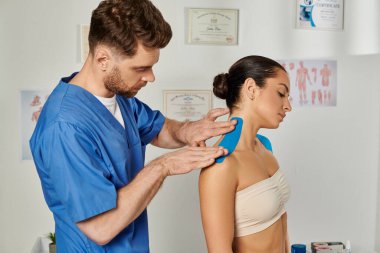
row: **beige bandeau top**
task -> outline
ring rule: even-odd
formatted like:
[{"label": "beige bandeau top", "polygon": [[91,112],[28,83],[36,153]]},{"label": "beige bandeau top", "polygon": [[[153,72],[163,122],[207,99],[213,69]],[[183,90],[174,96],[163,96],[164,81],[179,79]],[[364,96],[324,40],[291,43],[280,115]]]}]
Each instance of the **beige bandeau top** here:
[{"label": "beige bandeau top", "polygon": [[240,237],[259,232],[266,229],[278,220],[285,212],[285,204],[288,200],[290,195],[290,188],[285,178],[279,169],[275,174],[271,177],[249,186],[237,192],[235,200],[235,237]]}]

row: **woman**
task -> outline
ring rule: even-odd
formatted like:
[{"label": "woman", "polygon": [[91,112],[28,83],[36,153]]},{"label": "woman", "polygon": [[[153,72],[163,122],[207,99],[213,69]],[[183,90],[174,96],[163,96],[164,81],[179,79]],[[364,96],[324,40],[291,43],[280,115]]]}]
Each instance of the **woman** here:
[{"label": "woman", "polygon": [[212,253],[283,253],[289,252],[289,245],[287,231],[287,218],[284,206],[289,197],[289,188],[276,160],[270,151],[266,149],[257,136],[257,132],[261,128],[276,129],[283,120],[287,112],[292,111],[289,99],[290,82],[285,69],[278,63],[270,59],[260,56],[249,56],[241,59],[231,66],[228,73],[217,75],[214,80],[214,94],[221,99],[225,99],[231,113],[230,119],[234,118],[238,119],[238,123],[234,131],[221,138],[216,144],[224,146],[229,150],[229,155],[201,172],[199,181],[202,221],[207,243],[208,251]]}]

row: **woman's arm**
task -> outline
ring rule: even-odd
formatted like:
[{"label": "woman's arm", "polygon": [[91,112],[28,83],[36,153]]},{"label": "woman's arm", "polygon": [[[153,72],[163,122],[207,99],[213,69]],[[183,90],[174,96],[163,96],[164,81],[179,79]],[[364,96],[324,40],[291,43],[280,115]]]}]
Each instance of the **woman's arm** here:
[{"label": "woman's arm", "polygon": [[226,158],[224,162],[220,164],[215,164],[201,172],[199,182],[200,202],[203,227],[209,253],[232,253],[232,245],[234,237],[234,220],[235,198],[237,183],[237,179],[236,168],[229,166],[228,158]]},{"label": "woman's arm", "polygon": [[285,253],[290,253],[290,246],[288,234],[287,223],[287,213],[284,213],[281,218],[282,219],[283,229],[284,236],[285,242],[284,241],[285,249]]}]

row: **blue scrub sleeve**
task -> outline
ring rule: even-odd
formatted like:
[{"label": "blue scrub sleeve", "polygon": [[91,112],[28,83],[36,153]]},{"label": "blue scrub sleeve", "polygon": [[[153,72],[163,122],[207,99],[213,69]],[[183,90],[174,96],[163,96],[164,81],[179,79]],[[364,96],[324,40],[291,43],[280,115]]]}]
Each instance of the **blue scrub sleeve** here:
[{"label": "blue scrub sleeve", "polygon": [[109,173],[106,166],[101,158],[100,152],[95,142],[91,139],[91,135],[77,126],[63,122],[56,122],[53,126],[49,128],[42,139],[41,150],[43,150],[42,159],[46,169],[46,173],[47,181],[51,182],[52,190],[58,205],[62,205],[71,219],[75,222],[81,221],[107,211],[116,207],[117,197],[117,192],[112,182],[108,179]]},{"label": "blue scrub sleeve", "polygon": [[132,99],[132,106],[134,114],[135,119],[137,123],[140,137],[143,145],[149,144],[158,134],[161,130],[165,122],[165,118],[162,113],[156,110],[153,110],[147,105],[136,98]]}]

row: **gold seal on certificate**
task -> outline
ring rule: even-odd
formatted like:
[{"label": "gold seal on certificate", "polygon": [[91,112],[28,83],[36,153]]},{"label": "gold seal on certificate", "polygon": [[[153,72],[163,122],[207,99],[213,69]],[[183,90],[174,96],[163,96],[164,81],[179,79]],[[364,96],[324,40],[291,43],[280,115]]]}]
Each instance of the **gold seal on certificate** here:
[{"label": "gold seal on certificate", "polygon": [[212,102],[212,94],[210,90],[165,90],[164,93],[164,112],[166,117],[180,121],[191,120],[198,120],[204,117],[208,112],[211,108]]},{"label": "gold seal on certificate", "polygon": [[188,37],[187,41],[191,44],[203,44],[226,45],[236,45],[238,42],[238,9],[215,9],[193,8],[187,8],[188,20]]}]

